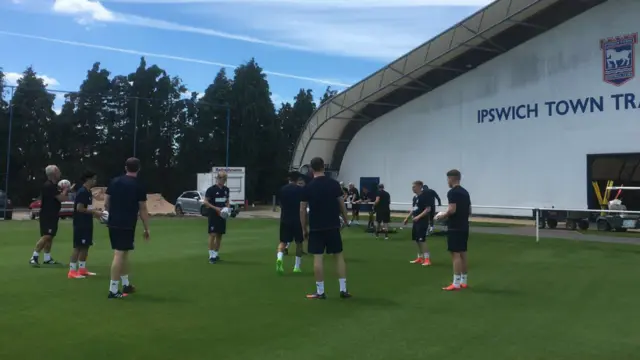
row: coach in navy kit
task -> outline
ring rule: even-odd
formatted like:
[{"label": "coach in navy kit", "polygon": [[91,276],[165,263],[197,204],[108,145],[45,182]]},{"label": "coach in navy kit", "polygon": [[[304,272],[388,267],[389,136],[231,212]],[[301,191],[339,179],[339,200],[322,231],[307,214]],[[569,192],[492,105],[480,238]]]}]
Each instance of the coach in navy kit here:
[{"label": "coach in navy kit", "polygon": [[[136,158],[129,158],[125,164],[126,175],[115,178],[107,188],[105,199],[105,208],[109,212],[108,223],[111,246],[114,251],[114,257],[111,268],[111,278],[109,298],[121,298],[135,291],[135,287],[129,283],[128,266],[128,252],[134,249],[135,231],[139,215],[144,227],[144,240],[149,241],[149,215],[146,202],[147,198],[146,191],[138,179],[138,173],[140,169],[140,161]],[[119,291],[119,283],[122,279],[122,291]]]},{"label": "coach in navy kit", "polygon": [[216,184],[208,188],[205,193],[205,199],[204,204],[208,209],[208,222],[209,244],[209,263],[214,264],[220,260],[219,253],[222,237],[226,232],[226,220],[220,214],[223,208],[229,207],[229,202],[230,192],[229,188],[225,185],[227,180],[227,173],[221,170],[216,177]]}]

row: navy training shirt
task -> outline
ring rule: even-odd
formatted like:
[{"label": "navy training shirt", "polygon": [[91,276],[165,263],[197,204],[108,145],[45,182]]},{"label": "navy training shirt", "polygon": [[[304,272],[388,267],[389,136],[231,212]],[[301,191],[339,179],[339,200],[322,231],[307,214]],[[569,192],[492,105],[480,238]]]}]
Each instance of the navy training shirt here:
[{"label": "navy training shirt", "polygon": [[377,207],[376,211],[385,212],[390,212],[390,194],[384,190],[379,190],[377,195],[380,199],[377,205]]},{"label": "navy training shirt", "polygon": [[77,210],[79,204],[83,204],[86,209],[92,209],[92,194],[90,190],[83,186],[81,186],[77,191],[75,197],[74,203],[73,222],[73,227],[80,229],[93,229],[93,217],[91,213],[79,212]]},{"label": "navy training shirt", "polygon": [[471,202],[469,192],[459,185],[450,189],[447,195],[449,205],[450,204],[456,204],[456,212],[450,216],[449,216],[447,225],[449,231],[469,231],[469,222]]},{"label": "navy training shirt", "polygon": [[[230,192],[229,188],[226,186],[219,187],[217,184],[208,188],[205,193],[205,197],[209,203],[218,208],[223,208],[227,206],[227,201],[229,200]],[[216,211],[212,209],[208,212],[210,216],[219,216]]]},{"label": "navy training shirt", "polygon": [[51,219],[58,219],[59,213],[61,209],[61,202],[57,199],[57,195],[61,193],[60,189],[57,184],[49,180],[47,180],[44,184],[41,191],[41,201],[40,218]]},{"label": "navy training shirt", "polygon": [[300,225],[300,204],[302,197],[303,187],[297,185],[293,183],[289,183],[280,189],[281,223],[289,225]]},{"label": "navy training shirt", "polygon": [[139,213],[139,203],[143,201],[147,201],[147,197],[145,189],[137,178],[132,176],[122,175],[112,180],[105,193],[109,196],[109,210],[108,226],[111,228],[134,230],[136,226]]},{"label": "navy training shirt", "polygon": [[341,228],[340,221],[341,210],[338,199],[344,195],[339,183],[335,180],[325,176],[319,176],[312,179],[304,189],[302,193],[302,201],[308,203],[309,209],[309,225],[310,231],[337,229]]},{"label": "navy training shirt", "polygon": [[[423,192],[413,197],[413,201],[412,216],[415,217],[421,214],[426,209],[431,207],[429,197],[427,192],[423,191]],[[428,217],[424,217],[418,221],[422,222],[428,221]]]}]

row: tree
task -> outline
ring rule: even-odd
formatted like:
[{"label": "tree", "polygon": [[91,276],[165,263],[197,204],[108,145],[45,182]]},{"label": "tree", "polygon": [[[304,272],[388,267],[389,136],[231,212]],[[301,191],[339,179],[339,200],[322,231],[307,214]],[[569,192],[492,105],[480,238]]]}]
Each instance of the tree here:
[{"label": "tree", "polygon": [[338,91],[334,90],[329,86],[328,86],[325,91],[325,92],[321,98],[320,101],[320,105],[324,104],[326,102],[338,94]]}]

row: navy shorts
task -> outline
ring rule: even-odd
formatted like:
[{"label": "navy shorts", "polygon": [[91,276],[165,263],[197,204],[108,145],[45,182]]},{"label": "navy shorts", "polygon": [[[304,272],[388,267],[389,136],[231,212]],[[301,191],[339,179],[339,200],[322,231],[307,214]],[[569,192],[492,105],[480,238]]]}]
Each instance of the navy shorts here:
[{"label": "navy shorts", "polygon": [[428,222],[423,222],[419,221],[421,222],[415,222],[413,223],[412,232],[412,239],[417,242],[425,242],[427,237],[429,225]]},{"label": "navy shorts", "polygon": [[221,235],[226,234],[226,220],[219,216],[210,216],[208,219],[208,233],[211,234],[217,234]]},{"label": "navy shorts", "polygon": [[129,229],[109,228],[109,235],[111,246],[113,250],[126,251],[134,250],[135,229]]},{"label": "navy shorts", "polygon": [[73,248],[85,248],[89,247],[93,245],[93,228],[73,228]]},{"label": "navy shorts", "polygon": [[313,230],[309,232],[308,251],[311,254],[318,255],[326,253],[327,254],[340,254],[343,250],[343,245],[341,237],[340,229],[330,229],[328,230]]},{"label": "navy shorts", "polygon": [[295,241],[295,243],[302,243],[304,240],[303,231],[300,223],[294,224],[290,224],[280,223],[280,243],[290,243]]},{"label": "navy shorts", "polygon": [[56,217],[39,217],[40,232],[40,236],[48,236],[55,237],[58,230],[58,225],[59,219],[56,215]]},{"label": "navy shorts", "polygon": [[449,252],[458,253],[466,252],[468,243],[469,234],[469,230],[453,230],[449,229],[447,233],[447,243]]},{"label": "navy shorts", "polygon": [[390,223],[391,217],[391,215],[390,210],[384,209],[380,210],[379,209],[376,213],[376,222],[380,223],[384,223],[386,224]]}]

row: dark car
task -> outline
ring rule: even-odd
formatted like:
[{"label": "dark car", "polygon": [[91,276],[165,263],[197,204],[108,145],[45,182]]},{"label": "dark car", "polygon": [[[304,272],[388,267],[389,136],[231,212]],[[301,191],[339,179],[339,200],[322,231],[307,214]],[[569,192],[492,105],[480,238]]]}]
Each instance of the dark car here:
[{"label": "dark car", "polygon": [[6,193],[4,191],[0,190],[0,218],[4,219],[5,220],[10,220],[12,219],[13,211],[13,206],[11,202],[11,200],[7,199]]}]

